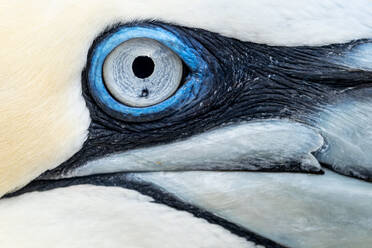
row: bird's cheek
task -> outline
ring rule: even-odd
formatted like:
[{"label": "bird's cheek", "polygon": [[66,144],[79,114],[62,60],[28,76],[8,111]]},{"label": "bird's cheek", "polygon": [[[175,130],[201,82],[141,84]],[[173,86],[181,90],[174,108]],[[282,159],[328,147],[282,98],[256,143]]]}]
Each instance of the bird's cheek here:
[{"label": "bird's cheek", "polygon": [[[1,149],[0,154],[0,197],[4,194],[23,186],[46,170],[54,168],[80,150],[87,136],[87,132],[90,120],[88,111],[78,89],[74,87],[58,88],[57,84],[53,84],[53,80],[48,83],[42,84],[44,88],[38,87],[36,83],[28,87],[18,87],[18,96],[10,95],[2,95],[1,99],[0,138]],[[37,82],[47,81],[47,75],[37,76]],[[28,82],[33,78],[23,78]]]}]

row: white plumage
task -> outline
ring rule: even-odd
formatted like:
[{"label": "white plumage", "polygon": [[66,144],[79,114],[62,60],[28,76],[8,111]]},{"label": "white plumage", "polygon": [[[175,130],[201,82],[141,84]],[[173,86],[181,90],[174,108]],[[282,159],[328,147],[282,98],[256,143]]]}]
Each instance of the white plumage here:
[{"label": "white plumage", "polygon": [[[323,45],[348,42],[355,39],[372,38],[372,1],[368,0],[296,0],[250,0],[228,1],[224,0],[184,1],[156,0],[152,1],[106,0],[21,0],[17,1],[0,0],[0,193],[0,197],[25,185],[47,170],[56,167],[80,150],[87,136],[90,119],[82,94],[81,83],[81,73],[85,65],[89,47],[98,34],[114,23],[147,20],[155,20],[204,29],[241,40],[264,44],[288,46],[307,45]],[[83,185],[43,192],[36,192],[0,201],[0,247],[10,248],[43,247],[125,247],[129,248],[164,247],[180,248],[193,247],[207,248],[212,247],[258,247],[218,226],[210,224],[187,213],[154,203],[151,198],[129,190],[117,188],[106,188]],[[275,233],[271,236],[282,243],[302,247],[313,247],[327,243],[333,236],[300,235],[301,241],[297,240],[293,230],[305,227],[320,228],[306,224],[312,217],[299,224],[285,223],[276,230],[262,230],[260,211],[241,207],[253,200],[258,207],[266,207],[256,202],[262,200],[255,190],[273,182],[280,187],[290,180],[289,175],[275,174],[260,175],[262,181],[247,175],[235,179],[242,183],[255,182],[255,188],[244,203],[227,196],[242,192],[236,185],[227,192],[221,189],[208,195],[204,184],[216,181],[221,174],[214,176],[199,173],[197,177],[192,174],[182,174],[184,184],[177,184],[171,174],[133,175],[138,180],[149,181],[161,186],[198,206],[212,210],[233,222],[265,234]],[[296,197],[295,204],[307,208],[312,201],[311,197],[317,193],[307,189],[312,186],[307,181],[311,176],[297,175],[290,188],[296,193],[286,195],[290,200],[278,199],[278,208],[292,208],[290,197]],[[370,220],[364,227],[351,225],[350,230],[356,233],[354,241],[350,235],[345,243],[332,243],[329,247],[353,244],[368,246],[371,239],[363,232],[370,229]],[[352,189],[347,192],[350,201],[369,198],[367,183],[355,183],[350,179],[345,180]],[[331,176],[319,181],[319,189],[332,194],[334,188],[327,188],[328,183],[341,187],[344,182],[339,177],[327,172]],[[352,64],[359,68],[369,68],[370,54],[363,52]],[[329,119],[319,125],[325,130],[335,122],[332,114],[326,113]],[[299,214],[322,216],[321,209],[316,207]],[[231,209],[220,209],[215,203],[232,200]],[[367,199],[356,213],[363,217],[365,206],[370,203]],[[249,212],[240,222],[236,219],[242,209]],[[197,188],[200,195],[193,194],[187,186]],[[349,62],[355,59],[355,53],[345,57]],[[335,110],[344,110],[345,105],[337,105]],[[341,210],[358,206],[341,205]],[[275,205],[271,205],[266,211],[273,213]],[[299,194],[308,197],[301,201]],[[181,189],[189,195],[179,194]],[[270,198],[262,202],[271,204]],[[331,129],[341,133],[343,129]],[[327,233],[325,229],[316,233]],[[227,181],[221,180],[219,186]]]}]

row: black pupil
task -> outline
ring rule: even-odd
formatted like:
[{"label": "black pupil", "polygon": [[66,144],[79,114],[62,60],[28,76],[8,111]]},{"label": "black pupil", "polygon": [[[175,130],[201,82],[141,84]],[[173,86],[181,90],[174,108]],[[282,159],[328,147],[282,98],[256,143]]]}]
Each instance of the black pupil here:
[{"label": "black pupil", "polygon": [[153,60],[149,57],[145,56],[140,56],[134,59],[132,66],[133,72],[136,77],[143,79],[148,77],[151,76],[154,71],[154,67],[155,67]]}]

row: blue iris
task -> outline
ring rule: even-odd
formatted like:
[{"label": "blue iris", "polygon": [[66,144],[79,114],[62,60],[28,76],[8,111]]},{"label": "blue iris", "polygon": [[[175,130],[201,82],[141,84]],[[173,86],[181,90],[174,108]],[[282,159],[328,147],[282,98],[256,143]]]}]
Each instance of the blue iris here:
[{"label": "blue iris", "polygon": [[[175,31],[170,31],[158,26],[122,26],[102,39],[93,49],[90,64],[88,70],[88,83],[91,94],[100,107],[106,112],[114,117],[125,121],[134,122],[140,122],[158,119],[171,114],[193,101],[204,91],[203,80],[208,70],[208,66],[200,54],[202,46],[194,40],[192,41],[182,37]],[[142,108],[131,107],[123,104],[115,99],[109,92],[104,84],[103,75],[103,65],[107,56],[118,46],[124,42],[136,38],[147,38],[155,40],[166,46],[178,55],[188,68],[190,72],[186,82],[179,88],[175,94],[166,100],[156,105]]]}]

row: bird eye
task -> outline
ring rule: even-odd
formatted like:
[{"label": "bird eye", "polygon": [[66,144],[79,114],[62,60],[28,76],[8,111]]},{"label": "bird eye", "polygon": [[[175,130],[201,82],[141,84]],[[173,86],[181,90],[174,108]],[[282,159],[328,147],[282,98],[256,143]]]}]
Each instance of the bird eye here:
[{"label": "bird eye", "polygon": [[103,110],[112,116],[119,119],[132,122],[140,122],[154,120],[168,115],[196,98],[202,86],[203,77],[206,73],[207,64],[195,48],[195,41],[192,46],[190,41],[171,31],[158,27],[131,27],[123,26],[105,36],[94,45],[88,66],[88,85],[93,98]]},{"label": "bird eye", "polygon": [[103,76],[104,82],[110,93],[120,102],[129,106],[138,107],[146,107],[154,105],[164,101],[174,94],[181,83],[183,67],[182,62],[178,56],[168,48],[160,43],[154,40],[143,38],[136,38],[122,43],[109,54],[104,63],[103,70]]}]

